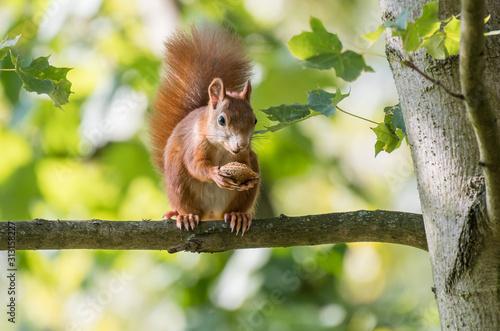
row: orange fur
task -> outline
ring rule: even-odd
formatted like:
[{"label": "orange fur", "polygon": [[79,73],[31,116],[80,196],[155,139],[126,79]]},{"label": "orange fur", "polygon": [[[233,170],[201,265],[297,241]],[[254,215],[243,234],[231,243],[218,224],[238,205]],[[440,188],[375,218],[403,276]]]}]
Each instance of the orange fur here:
[{"label": "orange fur", "polygon": [[[214,220],[232,216],[237,219],[236,229],[248,229],[251,221],[249,216],[244,215],[252,213],[258,192],[259,180],[235,190],[218,171],[219,167],[233,161],[244,163],[251,167],[255,173],[259,172],[257,158],[250,145],[255,123],[255,116],[249,103],[251,88],[249,80],[250,72],[250,63],[245,56],[244,48],[240,40],[226,30],[213,28],[199,29],[193,26],[189,31],[178,30],[165,44],[166,48],[165,62],[167,71],[163,78],[154,105],[155,110],[151,117],[151,140],[154,164],[163,172],[170,204],[174,210],[165,215],[179,215],[177,223],[179,227],[194,227],[191,214],[196,215],[202,220]],[[220,117],[224,117],[225,125],[220,125]]]},{"label": "orange fur", "polygon": [[176,125],[194,109],[208,105],[208,87],[215,77],[221,78],[227,91],[240,91],[251,74],[251,65],[245,54],[245,50],[239,38],[228,31],[220,28],[206,27],[202,29],[192,26],[190,30],[178,30],[165,44],[166,51],[164,60],[166,72],[163,78],[154,103],[155,110],[150,119],[150,130],[153,159],[154,164],[161,170],[164,166],[163,155],[167,141]]}]

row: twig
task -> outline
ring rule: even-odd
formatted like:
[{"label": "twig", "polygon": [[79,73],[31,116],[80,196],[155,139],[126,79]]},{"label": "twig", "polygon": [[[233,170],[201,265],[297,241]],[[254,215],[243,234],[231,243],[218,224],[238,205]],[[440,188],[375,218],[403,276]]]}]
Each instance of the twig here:
[{"label": "twig", "polygon": [[429,76],[417,67],[413,62],[406,60],[405,60],[400,63],[414,70],[422,76],[434,84],[442,88],[445,92],[451,96],[464,100],[464,96],[462,94],[453,92],[443,85],[440,81],[433,78]]}]

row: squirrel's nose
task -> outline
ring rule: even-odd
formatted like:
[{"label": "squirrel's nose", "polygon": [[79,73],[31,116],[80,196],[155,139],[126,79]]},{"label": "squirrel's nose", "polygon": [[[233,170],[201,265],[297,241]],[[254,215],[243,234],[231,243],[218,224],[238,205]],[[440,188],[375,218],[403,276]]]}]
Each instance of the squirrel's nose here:
[{"label": "squirrel's nose", "polygon": [[236,154],[237,154],[248,147],[249,143],[246,141],[241,140],[243,139],[235,139],[231,141],[229,141],[229,146],[228,146],[231,153]]}]

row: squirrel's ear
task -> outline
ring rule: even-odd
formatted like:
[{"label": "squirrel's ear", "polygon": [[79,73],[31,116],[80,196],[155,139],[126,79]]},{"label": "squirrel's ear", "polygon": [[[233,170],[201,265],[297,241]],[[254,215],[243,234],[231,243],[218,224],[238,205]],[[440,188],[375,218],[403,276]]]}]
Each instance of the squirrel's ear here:
[{"label": "squirrel's ear", "polygon": [[223,82],[220,78],[214,78],[208,89],[209,95],[209,101],[212,108],[216,108],[218,103],[219,102],[225,99],[226,93]]},{"label": "squirrel's ear", "polygon": [[243,90],[240,94],[240,98],[247,100],[249,102],[250,102],[251,88],[252,90],[250,80],[249,78],[246,82],[245,86]]}]

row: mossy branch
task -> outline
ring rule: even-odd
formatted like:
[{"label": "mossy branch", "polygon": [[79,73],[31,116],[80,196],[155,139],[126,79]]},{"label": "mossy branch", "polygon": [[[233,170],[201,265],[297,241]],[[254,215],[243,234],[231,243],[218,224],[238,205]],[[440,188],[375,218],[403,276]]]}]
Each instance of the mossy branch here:
[{"label": "mossy branch", "polygon": [[[243,236],[230,232],[229,225],[221,221],[201,222],[194,231],[180,231],[172,220],[166,221],[104,221],[98,220],[76,221],[54,221],[38,219],[28,221],[0,222],[0,250],[9,250],[9,234],[15,236],[15,250],[75,249],[144,250],[166,250],[171,253],[181,251],[204,252],[219,252],[244,248],[300,246],[352,242],[380,242],[406,245],[427,250],[425,233],[422,215],[403,212],[376,210],[371,211],[360,211],[293,217],[282,216],[275,218],[254,220],[249,231]],[[14,241],[10,238],[11,247]]]}]

